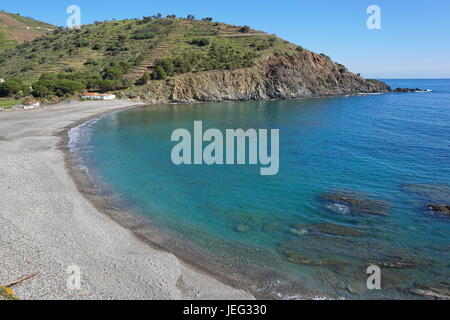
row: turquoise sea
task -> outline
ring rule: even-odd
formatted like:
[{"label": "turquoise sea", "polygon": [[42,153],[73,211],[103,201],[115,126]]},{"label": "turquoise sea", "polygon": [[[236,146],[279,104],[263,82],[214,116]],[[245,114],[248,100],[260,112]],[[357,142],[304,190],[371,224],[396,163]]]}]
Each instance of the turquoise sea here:
[{"label": "turquoise sea", "polygon": [[[394,88],[401,87],[431,89],[429,93],[405,93],[280,101],[216,103],[148,106],[109,114],[72,130],[70,147],[102,194],[113,197],[119,207],[132,211],[175,238],[190,244],[205,256],[196,263],[202,265],[214,260],[218,273],[225,272],[234,279],[239,279],[254,292],[275,298],[296,299],[308,296],[357,299],[400,298],[420,298],[410,290],[425,287],[448,288],[450,276],[450,218],[427,210],[428,203],[450,204],[450,80],[385,80]],[[277,176],[260,176],[260,166],[175,166],[171,160],[171,151],[175,144],[170,140],[173,130],[180,128],[192,130],[194,120],[202,120],[204,128],[280,129],[280,170]],[[380,265],[382,274],[382,290],[368,290],[366,269],[371,265]],[[188,252],[172,247],[176,254],[190,256]]]}]

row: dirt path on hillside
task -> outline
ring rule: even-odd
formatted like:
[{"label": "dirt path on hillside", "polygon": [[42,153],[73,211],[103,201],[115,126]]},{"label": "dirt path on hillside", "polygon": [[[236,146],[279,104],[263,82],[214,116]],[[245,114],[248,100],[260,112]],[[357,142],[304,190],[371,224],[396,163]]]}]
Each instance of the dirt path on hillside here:
[{"label": "dirt path on hillside", "polygon": [[0,13],[0,20],[6,24],[6,26],[11,27],[9,30],[14,39],[20,44],[27,41],[31,41],[38,37],[42,35],[42,34],[36,31],[24,24],[5,14]]},{"label": "dirt path on hillside", "polygon": [[0,13],[0,18],[7,26],[14,27],[26,27],[24,28],[28,27],[24,24],[5,14]]}]

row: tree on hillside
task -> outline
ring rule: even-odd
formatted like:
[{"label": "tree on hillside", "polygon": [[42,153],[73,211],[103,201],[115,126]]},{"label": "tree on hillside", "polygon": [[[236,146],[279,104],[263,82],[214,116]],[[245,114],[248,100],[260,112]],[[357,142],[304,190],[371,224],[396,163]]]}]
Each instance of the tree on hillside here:
[{"label": "tree on hillside", "polygon": [[148,16],[144,16],[142,21],[143,23],[147,23],[153,20],[153,17]]},{"label": "tree on hillside", "polygon": [[240,30],[240,32],[245,33],[249,33],[250,31],[250,27],[248,26],[243,26]]},{"label": "tree on hillside", "polygon": [[147,84],[151,79],[151,77],[149,73],[145,73],[140,79],[136,81],[136,85],[142,85],[140,86]]},{"label": "tree on hillside", "polygon": [[195,16],[191,14],[190,13],[187,17],[187,20],[195,20]]},{"label": "tree on hillside", "polygon": [[189,42],[190,44],[195,45],[201,47],[206,46],[210,44],[210,41],[206,38],[201,38],[197,39],[194,39]]},{"label": "tree on hillside", "polygon": [[166,78],[167,76],[167,75],[163,67],[158,65],[155,70],[154,77],[157,80],[162,80]]},{"label": "tree on hillside", "polygon": [[39,80],[33,83],[33,95],[40,98],[47,97],[56,96],[61,97],[73,95],[81,92],[86,89],[85,85],[79,81],[66,79],[60,79],[55,76],[44,76]]},{"label": "tree on hillside", "polygon": [[17,97],[19,98],[28,95],[30,92],[30,88],[23,84],[22,80],[17,78],[13,78],[13,79],[6,80],[6,81],[0,84],[0,97]]}]

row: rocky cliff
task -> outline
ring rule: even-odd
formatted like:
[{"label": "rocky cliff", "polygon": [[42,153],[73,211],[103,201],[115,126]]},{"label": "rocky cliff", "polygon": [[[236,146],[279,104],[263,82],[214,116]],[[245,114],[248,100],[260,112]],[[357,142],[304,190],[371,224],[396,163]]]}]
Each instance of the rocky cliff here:
[{"label": "rocky cliff", "polygon": [[213,71],[185,74],[172,78],[159,84],[157,88],[153,87],[143,96],[143,100],[155,102],[187,102],[208,101],[212,102],[279,99],[357,94],[362,93],[379,93],[390,92],[391,88],[384,83],[376,80],[367,80],[346,70],[344,66],[335,63],[327,57],[305,50],[303,50],[292,56],[276,54],[270,56],[254,67],[227,71]]}]

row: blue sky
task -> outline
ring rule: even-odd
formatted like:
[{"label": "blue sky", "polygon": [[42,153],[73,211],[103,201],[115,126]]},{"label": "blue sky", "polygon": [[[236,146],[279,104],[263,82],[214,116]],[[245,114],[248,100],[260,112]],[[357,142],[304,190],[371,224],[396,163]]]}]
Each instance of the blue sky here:
[{"label": "blue sky", "polygon": [[[212,17],[217,21],[240,25],[249,25],[256,29],[272,33],[311,50],[331,56],[334,60],[344,64],[353,72],[359,72],[364,76],[374,78],[450,78],[450,1],[446,0],[313,0],[230,0],[224,1],[188,0],[167,0],[163,1],[141,0],[114,1],[100,0],[42,0],[38,1],[17,0],[1,3],[0,8],[10,12],[15,12],[57,25],[64,25],[67,18],[66,8],[73,3],[81,7],[83,25],[97,20],[122,19],[154,14],[158,12],[165,14],[173,13],[180,17],[191,13],[198,17]],[[382,30],[370,30],[365,26],[368,15],[365,11],[369,5],[378,5],[381,9]]]}]

